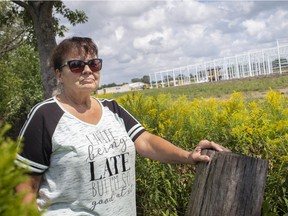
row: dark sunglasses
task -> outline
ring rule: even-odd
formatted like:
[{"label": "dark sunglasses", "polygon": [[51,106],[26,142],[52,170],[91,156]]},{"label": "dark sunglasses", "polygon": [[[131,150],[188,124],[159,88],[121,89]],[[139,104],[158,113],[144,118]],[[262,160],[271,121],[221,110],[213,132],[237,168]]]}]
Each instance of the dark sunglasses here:
[{"label": "dark sunglasses", "polygon": [[102,59],[94,58],[96,59],[92,59],[86,62],[81,60],[72,60],[68,61],[59,68],[60,69],[65,66],[68,66],[71,71],[71,72],[76,73],[82,73],[84,71],[85,65],[88,65],[91,71],[94,72],[100,71],[102,67]]}]

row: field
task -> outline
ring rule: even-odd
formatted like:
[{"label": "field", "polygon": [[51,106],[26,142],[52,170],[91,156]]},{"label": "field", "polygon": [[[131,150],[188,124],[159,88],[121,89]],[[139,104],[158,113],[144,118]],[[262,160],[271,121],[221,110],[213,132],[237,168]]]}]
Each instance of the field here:
[{"label": "field", "polygon": [[[234,92],[239,92],[243,93],[243,97],[248,99],[257,98],[263,98],[263,97],[267,91],[271,90],[279,91],[286,94],[288,90],[288,74],[282,74],[284,75],[279,75],[260,77],[247,78],[243,79],[213,82],[206,83],[194,84],[184,86],[153,89],[143,90],[143,94],[147,96],[153,96],[161,94],[171,94],[173,99],[175,99],[183,95],[187,96],[188,100],[192,100],[196,98],[208,98],[212,97],[219,98],[227,98]],[[129,93],[119,93],[117,94],[109,95],[109,97],[116,98]]]},{"label": "field", "polygon": [[[260,77],[189,85],[185,86],[146,90],[122,94],[103,95],[107,98],[114,98],[136,118],[141,122],[148,131],[165,138],[181,148],[192,150],[201,139],[212,140],[225,146],[233,152],[269,160],[269,165],[262,211],[262,216],[288,216],[288,104],[287,95],[288,78],[286,74],[281,76]],[[140,157],[137,157],[136,167],[137,171],[137,215],[162,216],[184,216],[194,178],[195,171],[193,167],[185,165],[173,165],[163,164]]]},{"label": "field", "polygon": [[[269,164],[261,216],[288,216],[288,99],[288,75],[251,78],[239,80],[194,84],[185,86],[146,90],[122,94],[102,95],[98,97],[112,98],[116,100],[134,116],[147,130],[168,140],[180,147],[187,150],[193,150],[201,139],[212,140],[228,148],[233,152],[268,160]],[[163,164],[137,155],[136,166],[137,216],[184,216],[190,196],[195,174],[195,166],[183,164]],[[2,159],[0,170],[5,178],[1,178],[2,187],[0,201],[1,211],[8,209],[9,215],[38,215],[31,212],[32,207],[22,205],[22,195],[13,196],[15,186],[22,180],[24,170],[15,170],[14,162],[17,149],[17,142],[10,139],[6,134],[10,126],[1,127],[0,121],[0,155]],[[27,102],[24,109],[11,113],[18,118],[27,110]],[[19,97],[15,97],[15,101],[20,102]]]}]

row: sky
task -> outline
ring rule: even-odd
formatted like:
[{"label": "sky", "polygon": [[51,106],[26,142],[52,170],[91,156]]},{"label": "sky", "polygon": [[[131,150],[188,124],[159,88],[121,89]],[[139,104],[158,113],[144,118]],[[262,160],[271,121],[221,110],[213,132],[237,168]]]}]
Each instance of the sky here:
[{"label": "sky", "polygon": [[[258,50],[277,46],[276,41],[288,40],[288,1],[240,1],[231,0],[219,1],[212,0],[208,1],[180,0],[134,0],[124,1],[120,0],[96,1],[62,1],[70,10],[83,10],[88,17],[88,22],[73,26],[65,19],[61,17],[61,24],[66,26],[69,30],[64,37],[79,36],[90,37],[95,41],[99,49],[99,58],[103,58],[103,67],[101,71],[100,85],[114,83],[118,84],[131,83],[132,78],[141,78],[145,75],[161,71],[217,59],[246,53],[252,50]],[[58,43],[64,38],[57,38]]]}]

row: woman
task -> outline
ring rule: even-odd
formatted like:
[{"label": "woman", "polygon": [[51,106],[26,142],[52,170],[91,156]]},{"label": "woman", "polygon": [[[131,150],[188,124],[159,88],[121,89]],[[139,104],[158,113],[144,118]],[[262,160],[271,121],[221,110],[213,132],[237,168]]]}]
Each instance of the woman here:
[{"label": "woman", "polygon": [[51,62],[58,80],[62,86],[62,90],[60,94],[38,104],[32,109],[20,133],[20,137],[24,138],[23,152],[17,156],[17,164],[27,165],[31,171],[31,182],[17,186],[18,191],[26,190],[30,192],[25,198],[25,202],[29,202],[36,196],[39,209],[45,209],[44,215],[82,215],[113,215],[136,216],[135,176],[135,150],[144,157],[162,162],[173,163],[187,163],[194,164],[198,161],[209,161],[209,157],[201,155],[201,148],[213,148],[219,152],[227,149],[215,143],[204,140],[199,143],[195,151],[189,152],[179,148],[167,141],[146,131],[141,124],[113,100],[98,99],[90,96],[93,91],[99,86],[100,72],[102,65],[102,60],[98,58],[98,48],[90,38],[74,37],[63,41],[54,49]]}]

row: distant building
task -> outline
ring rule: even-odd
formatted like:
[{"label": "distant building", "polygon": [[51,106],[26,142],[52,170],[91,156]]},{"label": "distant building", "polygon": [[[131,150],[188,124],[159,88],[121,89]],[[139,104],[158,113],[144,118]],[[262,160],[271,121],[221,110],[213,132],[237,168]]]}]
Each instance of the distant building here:
[{"label": "distant building", "polygon": [[131,90],[141,90],[146,89],[147,86],[148,85],[142,82],[134,82],[136,83],[127,84],[130,86]]},{"label": "distant building", "polygon": [[121,86],[117,86],[113,87],[105,88],[98,90],[97,92],[99,95],[104,94],[120,93],[132,91],[147,89],[147,87],[148,85],[142,82],[134,82],[136,83],[126,84]]}]

